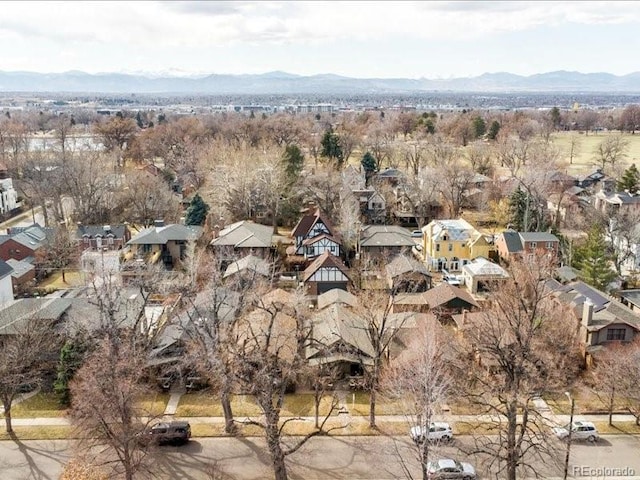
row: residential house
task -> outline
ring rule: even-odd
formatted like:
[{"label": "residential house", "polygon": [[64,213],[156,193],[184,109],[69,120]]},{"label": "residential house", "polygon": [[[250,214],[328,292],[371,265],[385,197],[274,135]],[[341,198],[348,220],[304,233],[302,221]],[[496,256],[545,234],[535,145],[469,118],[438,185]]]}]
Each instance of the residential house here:
[{"label": "residential house", "polygon": [[416,246],[416,242],[411,236],[411,232],[403,227],[388,225],[366,225],[361,228],[358,242],[356,248],[356,253],[371,258],[376,258],[387,257],[410,253],[412,248]]},{"label": "residential house", "polygon": [[430,310],[439,309],[449,313],[461,313],[464,309],[471,310],[475,308],[479,308],[478,302],[466,291],[458,287],[445,283],[441,284],[421,294],[425,303],[428,305]]},{"label": "residential house", "polygon": [[366,223],[376,223],[374,224],[384,223],[386,216],[386,202],[385,197],[372,188],[364,190],[353,190],[352,194],[358,201],[361,215],[365,222]]},{"label": "residential house", "polygon": [[602,170],[599,168],[590,174],[583,177],[580,176],[575,179],[575,185],[584,189],[592,191],[600,190],[606,192],[611,192],[615,186],[615,181],[613,178],[606,176]]},{"label": "residential house", "polygon": [[432,277],[423,263],[405,255],[396,255],[385,267],[387,281],[387,285],[394,294],[403,293],[415,293],[424,292],[431,288],[432,282]]},{"label": "residential house", "polygon": [[327,252],[339,257],[341,254],[341,241],[337,231],[328,220],[321,213],[319,209],[315,209],[312,213],[307,213],[298,221],[291,234],[294,239],[295,244],[287,250],[287,254],[301,256],[311,261]]},{"label": "residential house", "polygon": [[147,265],[160,264],[169,269],[173,268],[176,264],[185,259],[187,252],[187,246],[191,243],[196,242],[203,234],[202,227],[173,224],[166,225],[161,221],[156,221],[155,226],[144,229],[126,243],[127,251],[122,255],[125,263],[131,265],[141,262]]},{"label": "residential house", "polygon": [[552,193],[548,196],[547,203],[547,208],[551,221],[561,226],[569,224],[575,219],[579,219],[585,210],[589,207],[590,197],[589,193],[581,187],[574,186],[562,193]]},{"label": "residential house", "polygon": [[316,296],[334,289],[346,290],[350,282],[349,271],[340,258],[326,251],[314,260],[303,272],[302,279],[307,295]]},{"label": "residential house", "polygon": [[496,248],[501,259],[508,262],[515,257],[531,260],[536,259],[547,258],[553,261],[558,258],[559,248],[559,240],[555,235],[545,232],[518,232],[511,230],[507,230],[497,235],[495,242]]},{"label": "residential house", "polygon": [[444,269],[454,272],[460,271],[462,267],[473,259],[479,257],[489,258],[493,248],[492,242],[464,219],[450,219],[446,220],[435,220],[422,228],[423,235],[422,240],[422,252],[429,271],[440,271]]},{"label": "residential house", "polygon": [[32,284],[35,280],[36,270],[35,266],[30,262],[26,260],[21,260],[10,259],[5,262],[14,270],[11,273],[14,292],[18,292],[19,290]]},{"label": "residential house", "polygon": [[37,253],[43,250],[52,234],[52,229],[44,228],[37,224],[34,224],[28,227],[14,227],[8,230],[8,235],[3,238],[0,242],[0,259],[7,261],[8,259],[23,260],[30,258],[35,258]]},{"label": "residential house", "polygon": [[640,331],[640,315],[624,304],[612,299],[602,292],[582,282],[578,281],[563,285],[553,279],[546,282],[547,289],[552,292],[558,302],[569,307],[575,316],[578,326],[583,347],[583,353],[588,364],[594,353],[610,344],[621,342],[629,342],[635,339]]},{"label": "residential house", "polygon": [[338,304],[348,305],[349,306],[354,307],[357,305],[358,301],[357,297],[347,291],[340,289],[332,289],[328,291],[319,295],[317,299],[317,309],[320,310],[331,305]]},{"label": "residential house", "polygon": [[640,213],[640,195],[627,192],[619,192],[609,193],[602,191],[598,191],[594,197],[594,208],[599,211],[609,216],[613,216],[615,214],[636,214]]},{"label": "residential house", "polygon": [[640,314],[640,289],[628,289],[617,292],[616,295],[620,299],[621,303],[631,309],[631,310]]},{"label": "residential house", "polygon": [[373,182],[378,185],[387,184],[392,186],[396,186],[405,180],[406,176],[402,171],[396,168],[388,167],[386,169],[376,173],[373,178]]},{"label": "residential house", "polygon": [[348,165],[342,172],[342,182],[345,187],[350,191],[359,190],[364,190],[366,187],[366,177],[365,172],[358,169],[352,165]]},{"label": "residential house", "polygon": [[6,335],[14,335],[26,326],[31,321],[45,322],[50,324],[53,329],[65,319],[64,315],[71,306],[71,299],[65,298],[26,298],[24,299],[19,299],[5,305],[0,310],[0,337]]},{"label": "residential house", "polygon": [[478,257],[462,267],[462,276],[465,288],[472,294],[488,291],[497,282],[503,281],[508,278],[508,274],[503,267],[482,257]]},{"label": "residential house", "polygon": [[126,225],[104,225],[100,226],[90,225],[78,225],[75,236],[78,247],[80,251],[90,250],[95,251],[121,250],[131,238],[131,233]]},{"label": "residential house", "polygon": [[14,300],[14,293],[12,277],[13,269],[7,262],[0,260],[0,305],[6,305]]},{"label": "residential house", "polygon": [[226,269],[223,278],[225,279],[241,277],[243,279],[250,280],[261,276],[264,279],[270,279],[272,272],[271,264],[263,258],[251,255],[247,255],[231,263]]},{"label": "residential house", "polygon": [[266,259],[272,258],[273,248],[274,227],[268,226],[248,221],[240,221],[226,227],[215,234],[215,238],[209,244],[211,249],[222,259],[230,261],[242,257],[250,255]]}]

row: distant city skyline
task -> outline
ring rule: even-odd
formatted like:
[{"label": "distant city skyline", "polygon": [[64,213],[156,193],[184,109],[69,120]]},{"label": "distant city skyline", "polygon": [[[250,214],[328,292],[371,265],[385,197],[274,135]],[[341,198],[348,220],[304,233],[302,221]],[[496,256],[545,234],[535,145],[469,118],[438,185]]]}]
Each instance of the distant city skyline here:
[{"label": "distant city skyline", "polygon": [[519,2],[502,1],[414,2],[262,2],[239,1],[229,2],[183,1],[179,2],[3,2],[0,14],[0,70],[55,73],[76,70],[92,73],[108,72],[187,75],[206,74],[255,74],[279,70],[300,75],[328,73],[358,78],[446,78],[474,76],[489,72],[505,72],[528,75],[559,70],[579,71],[583,73],[602,72],[624,75],[640,69],[633,61],[633,52],[640,50],[640,5],[635,2]]}]

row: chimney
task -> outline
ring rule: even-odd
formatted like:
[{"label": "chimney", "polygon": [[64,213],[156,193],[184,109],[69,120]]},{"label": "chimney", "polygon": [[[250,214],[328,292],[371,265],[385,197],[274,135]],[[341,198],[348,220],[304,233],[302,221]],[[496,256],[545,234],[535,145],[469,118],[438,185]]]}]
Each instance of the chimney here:
[{"label": "chimney", "polygon": [[593,309],[594,305],[591,301],[587,299],[583,305],[582,322],[581,322],[583,327],[586,328],[592,323],[593,317]]},{"label": "chimney", "polygon": [[156,220],[154,221],[154,225],[156,228],[161,227],[165,227],[164,220],[159,219],[161,220]]},{"label": "chimney", "polygon": [[109,225],[104,225],[103,227],[103,231],[106,233],[110,232],[111,230],[111,226]]}]

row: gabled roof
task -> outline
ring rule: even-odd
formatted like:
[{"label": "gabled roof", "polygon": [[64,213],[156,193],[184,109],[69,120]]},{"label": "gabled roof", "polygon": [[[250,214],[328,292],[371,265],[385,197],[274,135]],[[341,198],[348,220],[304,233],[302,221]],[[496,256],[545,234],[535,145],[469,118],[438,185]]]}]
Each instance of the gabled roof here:
[{"label": "gabled roof", "polygon": [[626,205],[640,203],[640,195],[634,194],[636,195],[631,194],[628,192],[617,192],[610,195],[605,194],[602,192],[598,192],[598,197],[609,203],[620,205]]},{"label": "gabled roof", "polygon": [[273,227],[259,224],[248,221],[240,221],[226,227],[220,231],[218,237],[211,241],[210,246],[232,246],[236,248],[270,248],[272,245],[272,239],[274,232]]},{"label": "gabled roof", "polygon": [[469,293],[462,289],[447,283],[443,283],[423,293],[423,296],[430,309],[436,308],[440,306],[444,305],[457,298],[475,307],[480,307]]},{"label": "gabled roof", "polygon": [[332,236],[327,234],[323,234],[317,236],[305,239],[302,243],[303,246],[306,246],[311,245],[323,239],[327,239],[331,241],[332,241],[338,245],[341,245],[339,240]]},{"label": "gabled roof", "polygon": [[251,271],[268,278],[270,274],[270,267],[269,262],[261,258],[251,255],[249,255],[231,263],[227,268],[224,274],[223,279],[242,271]]},{"label": "gabled roof", "polygon": [[366,331],[367,322],[345,305],[341,304],[333,304],[317,313],[313,318],[313,332],[314,346],[308,349],[307,354],[308,357],[313,356],[323,349],[328,349],[337,344],[344,343],[371,358],[375,353],[369,337]]},{"label": "gabled roof", "polygon": [[337,268],[349,278],[349,273],[347,268],[344,264],[341,259],[331,254],[330,252],[326,251],[321,255],[314,260],[304,271],[302,280],[306,281],[315,273],[321,268],[333,267]]},{"label": "gabled roof", "polygon": [[292,237],[306,236],[316,223],[320,221],[325,225],[331,234],[335,236],[335,232],[332,225],[320,211],[320,209],[316,209],[313,213],[309,213],[304,215],[298,222],[294,228],[292,232]]},{"label": "gabled roof", "polygon": [[357,297],[350,293],[341,289],[337,289],[332,289],[322,294],[317,297],[317,308],[320,310],[334,304],[343,304],[355,307],[358,303]]},{"label": "gabled roof", "polygon": [[473,238],[477,232],[473,226],[463,219],[445,219],[443,220],[435,220],[429,223],[427,226],[423,227],[423,232],[431,230],[432,232],[432,238],[434,241],[438,241],[442,239],[443,235],[447,234],[448,240],[459,241],[466,241]]},{"label": "gabled roof", "polygon": [[76,231],[76,238],[80,239],[87,235],[91,238],[95,238],[97,235],[104,237],[110,234],[119,239],[124,238],[127,227],[124,225],[79,225]]},{"label": "gabled roof", "polygon": [[518,232],[509,230],[511,231],[505,231],[500,234],[504,238],[504,242],[507,250],[510,253],[516,253],[522,251],[523,248],[520,236],[519,236]]},{"label": "gabled roof", "polygon": [[189,241],[196,240],[202,235],[203,231],[202,227],[198,226],[189,226],[177,224],[171,224],[166,226],[146,228],[129,240],[126,245],[163,245],[171,241]]},{"label": "gabled roof", "polygon": [[412,247],[417,244],[411,236],[411,232],[403,227],[388,225],[366,225],[361,231],[361,237],[360,246],[365,248],[370,247]]},{"label": "gabled roof", "polygon": [[386,271],[389,277],[392,278],[408,273],[418,273],[427,276],[431,276],[426,267],[422,262],[415,261],[404,255],[396,255],[390,263],[385,266]]}]

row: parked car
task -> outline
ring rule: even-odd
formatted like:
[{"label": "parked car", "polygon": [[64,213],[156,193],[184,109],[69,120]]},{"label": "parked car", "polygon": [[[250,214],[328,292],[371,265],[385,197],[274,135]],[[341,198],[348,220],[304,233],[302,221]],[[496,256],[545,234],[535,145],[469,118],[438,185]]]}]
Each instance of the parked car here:
[{"label": "parked car", "polygon": [[[432,422],[429,426],[426,438],[429,441],[449,441],[453,438],[453,433],[450,425],[445,422]],[[410,431],[410,435],[413,440],[418,443],[422,443],[425,439],[425,432],[426,428],[422,425],[411,427]]]},{"label": "parked car", "polygon": [[420,238],[424,235],[423,234],[421,230],[413,230],[411,233],[411,237],[416,238]]},{"label": "parked car", "polygon": [[427,479],[461,479],[468,480],[477,479],[475,469],[471,464],[451,459],[440,459],[436,461],[429,462],[427,466]]},{"label": "parked car", "polygon": [[140,441],[144,444],[155,444],[159,445],[164,444],[183,444],[188,442],[191,436],[191,428],[189,423],[185,421],[173,421],[171,422],[160,422],[155,424],[140,434]]},{"label": "parked car", "polygon": [[[571,426],[571,436],[572,440],[587,440],[591,442],[595,442],[599,439],[599,435],[595,426],[592,422],[584,421],[574,421]],[[569,433],[569,424],[565,427],[554,427],[553,431],[559,439],[568,439]]]}]

